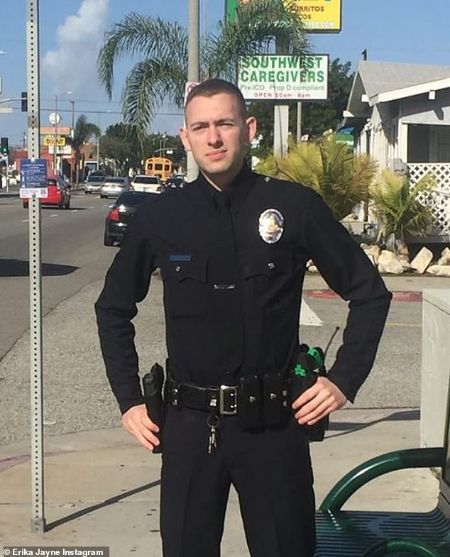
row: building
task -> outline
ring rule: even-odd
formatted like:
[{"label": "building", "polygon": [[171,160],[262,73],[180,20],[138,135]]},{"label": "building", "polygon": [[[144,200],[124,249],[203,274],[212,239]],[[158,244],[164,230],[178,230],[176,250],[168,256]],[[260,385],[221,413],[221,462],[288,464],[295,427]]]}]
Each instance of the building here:
[{"label": "building", "polygon": [[434,236],[431,240],[450,242],[450,67],[368,61],[360,61],[356,72],[344,117],[347,124],[354,127],[356,152],[370,154],[378,161],[381,169],[387,168],[396,171],[407,171],[413,183],[428,173],[434,175],[438,184],[437,190],[433,197],[432,206],[435,222],[437,226]]}]

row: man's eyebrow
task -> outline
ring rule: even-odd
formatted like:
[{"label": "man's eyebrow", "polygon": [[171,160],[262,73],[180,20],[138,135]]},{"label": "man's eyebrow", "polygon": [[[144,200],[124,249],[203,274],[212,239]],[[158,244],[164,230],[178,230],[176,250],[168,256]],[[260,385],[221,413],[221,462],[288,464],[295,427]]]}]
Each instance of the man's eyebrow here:
[{"label": "man's eyebrow", "polygon": [[[234,123],[237,122],[237,119],[233,117],[224,117],[213,121],[214,124],[220,124],[226,122],[230,122]],[[189,126],[204,125],[209,125],[209,121],[203,120],[198,120],[190,123]]]}]

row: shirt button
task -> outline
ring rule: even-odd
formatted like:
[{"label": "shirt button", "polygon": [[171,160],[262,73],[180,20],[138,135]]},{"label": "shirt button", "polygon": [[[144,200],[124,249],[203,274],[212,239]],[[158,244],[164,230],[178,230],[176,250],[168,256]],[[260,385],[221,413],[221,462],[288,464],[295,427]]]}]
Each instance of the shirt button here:
[{"label": "shirt button", "polygon": [[180,266],[176,266],[175,269],[176,272],[178,272],[182,269],[181,268]]},{"label": "shirt button", "polygon": [[270,177],[265,176],[267,177],[265,177],[265,182],[269,182],[270,181]]},{"label": "shirt button", "polygon": [[274,269],[275,268],[275,264],[273,262],[269,262],[268,264],[268,268],[270,269]]}]

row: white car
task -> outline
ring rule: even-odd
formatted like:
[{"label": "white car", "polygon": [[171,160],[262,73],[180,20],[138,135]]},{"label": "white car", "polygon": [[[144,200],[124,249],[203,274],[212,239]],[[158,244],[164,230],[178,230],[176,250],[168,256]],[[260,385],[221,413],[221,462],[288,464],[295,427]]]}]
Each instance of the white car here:
[{"label": "white car", "polygon": [[131,186],[134,191],[160,194],[164,191],[164,187],[161,182],[160,178],[158,176],[142,175],[137,174],[133,179],[131,183]]},{"label": "white car", "polygon": [[129,181],[127,177],[106,177],[103,182],[100,191],[100,197],[103,198],[114,197],[118,197],[122,193],[129,190]]}]

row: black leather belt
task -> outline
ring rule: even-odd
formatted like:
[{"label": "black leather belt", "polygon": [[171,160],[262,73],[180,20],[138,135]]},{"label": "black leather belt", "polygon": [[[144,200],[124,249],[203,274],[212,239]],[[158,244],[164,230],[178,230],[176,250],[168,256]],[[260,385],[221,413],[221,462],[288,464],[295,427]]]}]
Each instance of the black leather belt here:
[{"label": "black leather belt", "polygon": [[165,400],[175,406],[181,406],[204,411],[212,411],[220,413],[222,415],[235,415],[237,412],[238,386],[232,386],[222,385],[218,387],[200,387],[184,383],[178,384],[168,377],[165,388]]}]

